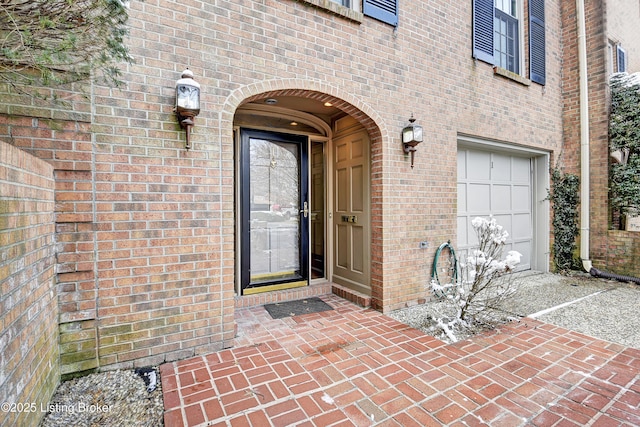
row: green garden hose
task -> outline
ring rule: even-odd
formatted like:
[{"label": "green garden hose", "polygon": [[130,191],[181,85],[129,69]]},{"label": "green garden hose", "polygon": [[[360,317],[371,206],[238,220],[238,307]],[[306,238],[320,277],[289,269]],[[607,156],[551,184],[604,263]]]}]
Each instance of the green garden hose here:
[{"label": "green garden hose", "polygon": [[[440,298],[444,297],[455,292],[457,284],[458,268],[458,263],[454,249],[449,240],[439,246],[435,253],[431,277],[431,287],[434,294]],[[451,260],[451,283],[449,284],[442,285],[439,280],[437,268],[439,258],[443,249],[449,249]]]}]

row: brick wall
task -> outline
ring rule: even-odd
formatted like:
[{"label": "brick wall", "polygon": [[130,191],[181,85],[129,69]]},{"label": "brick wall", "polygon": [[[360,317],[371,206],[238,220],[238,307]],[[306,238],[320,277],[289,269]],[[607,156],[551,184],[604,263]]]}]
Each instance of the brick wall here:
[{"label": "brick wall", "polygon": [[640,277],[640,266],[637,261],[640,257],[640,237],[638,232],[634,232],[615,230],[609,230],[607,234],[607,250],[604,256],[604,261],[608,272],[614,272],[617,274],[634,277]]},{"label": "brick wall", "polygon": [[[147,0],[130,4],[130,46],[136,63],[123,68],[124,89],[113,89],[97,86],[90,88],[90,104],[78,98],[73,109],[54,113],[54,121],[45,121],[48,109],[32,111],[28,100],[3,97],[6,127],[0,134],[15,145],[52,163],[56,178],[56,219],[59,238],[61,333],[70,334],[64,366],[80,370],[94,366],[123,367],[173,360],[232,345],[235,278],[235,206],[233,118],[237,108],[249,100],[284,94],[306,98],[328,98],[368,129],[371,141],[372,304],[385,312],[424,299],[433,255],[440,242],[456,239],[456,149],[461,134],[554,153],[561,148],[560,0],[547,0],[547,85],[525,85],[495,74],[491,66],[471,59],[471,1],[453,6],[447,1],[406,1],[401,4],[401,25],[396,29],[370,18],[348,19],[304,2],[289,0],[269,2]],[[175,83],[184,67],[190,67],[202,87],[202,103],[192,139],[193,150],[184,151],[184,135],[173,113]],[[427,134],[417,151],[415,169],[411,169],[398,135],[412,112]],[[423,239],[432,243],[428,250],[418,248]]]},{"label": "brick wall", "polygon": [[24,426],[37,425],[42,415],[39,405],[48,403],[60,378],[58,344],[58,311],[55,286],[54,191],[53,169],[50,165],[12,146],[0,141],[0,402],[14,404],[35,403],[36,414],[14,408],[15,412],[0,410],[0,426]]},{"label": "brick wall", "polygon": [[0,107],[3,119],[0,123],[0,138],[28,153],[42,159],[53,168],[55,181],[55,227],[57,247],[56,253],[57,273],[56,281],[57,295],[60,312],[60,354],[62,375],[93,369],[98,366],[97,352],[95,255],[94,190],[94,157],[91,131],[91,102],[83,95],[81,87],[72,86],[42,93],[50,97],[54,95],[65,102],[54,103],[24,94],[4,94],[6,101]]},{"label": "brick wall", "polygon": [[[609,57],[607,47],[608,39],[612,37],[626,45],[633,45],[639,34],[640,19],[637,2],[623,2],[595,0],[585,1],[589,105],[590,161],[590,175],[581,179],[590,179],[590,257],[595,268],[620,274],[640,274],[640,268],[633,266],[633,254],[640,238],[637,233],[621,232],[609,230],[611,222],[608,195],[609,152],[608,135],[608,118],[610,98],[608,87],[608,65]],[[563,2],[562,7],[564,46],[563,84],[564,98],[563,126],[564,132],[564,148],[561,162],[569,172],[580,174],[580,140],[577,35],[575,16],[575,4],[571,2]],[[621,19],[624,14],[625,25],[621,25]],[[633,52],[635,47],[630,47],[629,52]]]}]

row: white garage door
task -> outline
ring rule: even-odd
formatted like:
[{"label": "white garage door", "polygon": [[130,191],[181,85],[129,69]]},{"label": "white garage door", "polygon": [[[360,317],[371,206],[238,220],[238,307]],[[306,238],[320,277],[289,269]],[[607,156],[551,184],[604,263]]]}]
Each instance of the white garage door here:
[{"label": "white garage door", "polygon": [[511,250],[515,250],[523,254],[518,270],[531,269],[531,262],[533,243],[532,198],[532,158],[508,154],[464,148],[458,148],[458,181],[457,185],[458,197],[457,238],[458,250],[462,256],[477,244],[477,239],[470,222],[477,216],[488,218],[491,214],[508,232],[509,236],[503,252],[503,257]]}]

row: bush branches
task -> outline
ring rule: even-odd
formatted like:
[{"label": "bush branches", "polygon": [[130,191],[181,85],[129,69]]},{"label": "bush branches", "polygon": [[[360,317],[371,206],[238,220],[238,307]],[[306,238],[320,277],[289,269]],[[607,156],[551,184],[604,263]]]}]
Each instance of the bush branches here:
[{"label": "bush branches", "polygon": [[640,209],[640,73],[629,74],[623,73],[617,73],[610,78],[611,98],[611,107],[609,119],[609,135],[610,147],[617,161],[612,164],[610,170],[610,200],[612,209],[618,211],[624,215],[636,215]]},{"label": "bush branches", "polygon": [[118,65],[123,62],[131,63],[132,59],[124,42],[127,32],[128,11],[122,0],[0,0],[0,80],[23,93],[34,93],[32,86],[44,86],[53,87],[76,82],[102,78],[108,85],[117,86],[121,83]]},{"label": "bush branches", "polygon": [[577,237],[579,232],[578,223],[579,190],[580,182],[578,176],[573,174],[563,173],[557,166],[551,170],[551,188],[548,194],[548,199],[552,202],[553,218],[552,224],[554,236],[553,249],[553,254],[556,270],[560,272],[578,268],[579,263],[573,255],[577,247]]}]

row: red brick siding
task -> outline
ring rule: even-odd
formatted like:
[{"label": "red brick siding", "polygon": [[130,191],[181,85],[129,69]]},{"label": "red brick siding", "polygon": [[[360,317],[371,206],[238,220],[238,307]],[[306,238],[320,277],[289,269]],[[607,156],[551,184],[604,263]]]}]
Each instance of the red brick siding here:
[{"label": "red brick siding", "polygon": [[4,407],[0,414],[0,426],[22,426],[37,425],[41,416],[39,403],[47,403],[55,390],[60,376],[59,365],[57,316],[58,312],[55,289],[54,190],[53,170],[50,165],[4,142],[0,142],[0,402],[12,404],[37,403],[35,415],[23,410],[7,411]]},{"label": "red brick siding", "polygon": [[[131,52],[137,62],[123,69],[126,86],[121,90],[93,86],[90,110],[90,118],[80,117],[73,132],[38,155],[55,164],[64,155],[83,164],[56,168],[59,231],[65,234],[65,248],[60,255],[68,284],[60,301],[70,326],[98,328],[100,366],[120,367],[172,360],[231,345],[234,332],[235,231],[233,114],[243,102],[272,94],[294,94],[300,97],[329,99],[364,125],[371,138],[372,306],[387,311],[424,299],[433,255],[440,242],[456,239],[456,155],[458,135],[469,135],[554,152],[561,148],[561,64],[560,1],[547,0],[547,86],[526,85],[495,75],[491,66],[471,59],[471,3],[407,1],[401,4],[402,21],[397,29],[366,17],[360,24],[301,2],[171,1],[147,0],[130,4]],[[188,65],[202,86],[201,114],[196,118],[192,151],[184,151],[184,135],[173,114],[175,80]],[[412,112],[425,130],[426,140],[418,147],[415,169],[411,169],[398,135]],[[43,139],[30,134],[20,114],[6,119],[33,141]],[[423,239],[431,243],[428,250],[418,248]]]},{"label": "red brick siding", "polygon": [[606,262],[607,270],[622,275],[636,277],[640,277],[640,267],[637,260],[640,259],[640,239],[637,232],[632,232],[613,230],[609,230],[607,234],[608,247],[604,258]]},{"label": "red brick siding", "polygon": [[55,225],[57,246],[56,255],[57,270],[56,287],[60,312],[61,372],[63,374],[97,368],[96,297],[95,263],[94,190],[93,175],[94,153],[90,130],[91,126],[90,103],[80,92],[80,88],[72,88],[56,91],[56,95],[65,102],[56,104],[44,100],[11,94],[3,106],[4,114],[0,123],[0,137],[19,148],[44,160],[54,168],[55,188]]}]

